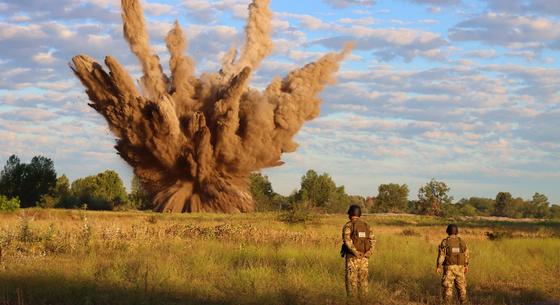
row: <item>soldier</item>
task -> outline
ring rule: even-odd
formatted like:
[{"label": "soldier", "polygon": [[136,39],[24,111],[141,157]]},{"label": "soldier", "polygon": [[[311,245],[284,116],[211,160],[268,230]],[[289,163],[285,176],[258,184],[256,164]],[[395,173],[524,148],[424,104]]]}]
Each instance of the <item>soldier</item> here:
[{"label": "soldier", "polygon": [[361,208],[357,205],[353,205],[349,207],[348,214],[350,221],[345,224],[342,231],[343,244],[341,254],[346,257],[345,273],[345,277],[347,296],[349,300],[358,298],[361,303],[365,302],[368,292],[368,258],[372,255],[375,244],[375,237],[368,224],[361,220]]},{"label": "soldier", "polygon": [[[458,227],[454,224],[449,224],[446,231],[449,236],[443,240],[439,246],[436,270],[438,274],[442,274],[442,284],[443,290],[442,295],[444,304],[451,304],[453,297],[453,286],[455,286],[458,296],[460,304],[468,304],[467,293],[467,287],[465,274],[468,272],[469,254],[466,243],[458,235]],[[443,274],[442,271],[442,265],[443,267]]]}]

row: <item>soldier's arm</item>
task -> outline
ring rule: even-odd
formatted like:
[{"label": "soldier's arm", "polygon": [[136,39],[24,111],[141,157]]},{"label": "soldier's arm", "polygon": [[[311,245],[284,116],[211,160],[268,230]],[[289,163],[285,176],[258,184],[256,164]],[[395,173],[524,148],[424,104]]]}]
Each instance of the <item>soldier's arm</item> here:
[{"label": "soldier's arm", "polygon": [[351,236],[352,231],[350,227],[347,225],[346,224],[343,228],[343,242],[347,247],[348,250],[353,254],[357,256],[359,255],[359,251],[356,248],[352,241]]},{"label": "soldier's arm", "polygon": [[436,268],[441,268],[445,260],[447,248],[445,240],[442,242],[438,248],[438,255],[436,264]]},{"label": "soldier's arm", "polygon": [[370,257],[375,249],[376,244],[376,240],[375,236],[371,227],[370,227],[369,231],[369,236],[368,240],[369,240],[371,246],[370,248],[365,254],[366,257]]},{"label": "soldier's arm", "polygon": [[467,246],[465,242],[465,250],[464,254],[465,260],[465,266],[468,266],[469,264],[469,260],[470,256],[468,247]]}]

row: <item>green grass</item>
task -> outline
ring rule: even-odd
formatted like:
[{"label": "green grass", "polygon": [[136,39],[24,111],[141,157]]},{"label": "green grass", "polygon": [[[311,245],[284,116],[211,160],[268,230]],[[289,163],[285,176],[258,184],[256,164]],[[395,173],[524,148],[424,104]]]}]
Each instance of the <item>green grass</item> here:
[{"label": "green grass", "polygon": [[[307,224],[290,225],[280,222],[277,214],[216,215],[207,214],[185,215],[166,215],[150,213],[95,212],[43,210],[27,210],[12,214],[0,214],[0,304],[73,304],[344,304],[344,261],[338,254],[340,246],[340,229],[346,220],[344,216],[324,215]],[[560,300],[560,284],[557,280],[560,270],[560,228],[557,222],[517,223],[504,221],[494,222],[487,220],[458,220],[471,251],[471,270],[468,275],[469,293],[474,304],[533,304]],[[444,236],[446,220],[415,216],[365,216],[366,220],[373,226],[377,239],[377,250],[370,262],[370,304],[437,304],[440,291],[439,278],[434,272],[437,245]],[[497,230],[510,232],[513,237],[492,241],[486,239],[485,232]]]}]

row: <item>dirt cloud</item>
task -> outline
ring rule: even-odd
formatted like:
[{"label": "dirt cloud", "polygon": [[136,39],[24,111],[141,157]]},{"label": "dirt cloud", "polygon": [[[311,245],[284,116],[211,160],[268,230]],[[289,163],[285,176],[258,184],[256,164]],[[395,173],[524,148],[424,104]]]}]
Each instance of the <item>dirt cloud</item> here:
[{"label": "dirt cloud", "polygon": [[297,145],[292,139],[305,122],[319,116],[321,100],[317,96],[332,81],[340,62],[350,51],[350,46],[340,53],[330,53],[316,61],[291,72],[283,79],[277,78],[262,92],[248,87],[251,75],[263,59],[272,52],[271,27],[272,13],[269,8],[269,0],[255,0],[250,4],[245,43],[238,53],[234,48],[222,61],[222,69],[216,73],[205,73],[197,77],[193,60],[185,54],[187,42],[178,22],[165,38],[170,55],[170,77],[164,74],[158,57],[151,48],[141,5],[139,0],[122,0],[122,11],[124,36],[142,66],[143,75],[137,87],[131,77],[115,59],[109,56],[104,60],[109,72],[87,55],[79,55],[72,59],[71,67],[84,86],[94,109],[105,117],[117,140],[116,148],[121,157],[131,165],[144,186],[153,197],[155,210],[165,212],[249,212],[255,208],[248,190],[248,177],[251,172],[282,164],[281,154],[295,151]]}]

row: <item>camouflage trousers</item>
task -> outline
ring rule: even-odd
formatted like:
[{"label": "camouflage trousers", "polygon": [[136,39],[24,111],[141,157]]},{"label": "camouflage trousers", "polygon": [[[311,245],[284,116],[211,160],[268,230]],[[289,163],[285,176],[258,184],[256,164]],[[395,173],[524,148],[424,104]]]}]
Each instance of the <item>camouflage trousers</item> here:
[{"label": "camouflage trousers", "polygon": [[467,288],[466,277],[464,271],[464,267],[459,265],[452,265],[450,266],[445,266],[442,278],[442,285],[443,289],[442,294],[443,300],[443,304],[452,304],[453,300],[453,286],[456,289],[460,304],[468,304],[467,293]]},{"label": "camouflage trousers", "polygon": [[350,299],[354,299],[358,298],[362,302],[364,302],[368,294],[368,258],[358,258],[354,257],[350,258],[347,257],[346,260],[345,277],[347,297]]}]

